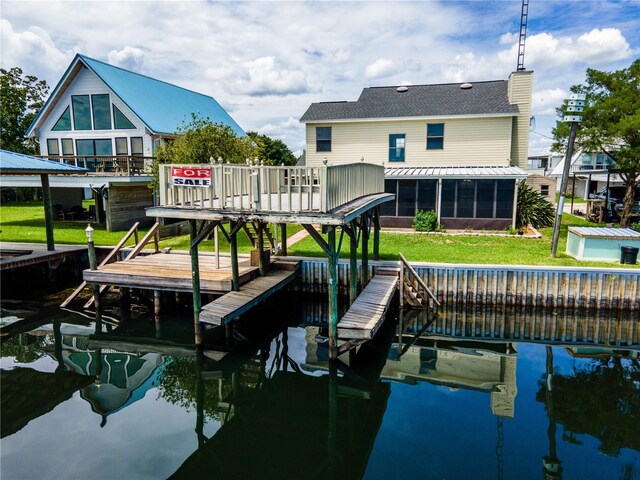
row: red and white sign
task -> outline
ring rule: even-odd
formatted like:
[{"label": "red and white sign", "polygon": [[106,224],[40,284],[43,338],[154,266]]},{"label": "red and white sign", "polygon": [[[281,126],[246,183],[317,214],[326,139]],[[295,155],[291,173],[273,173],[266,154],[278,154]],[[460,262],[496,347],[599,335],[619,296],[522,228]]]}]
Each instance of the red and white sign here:
[{"label": "red and white sign", "polygon": [[171,169],[172,185],[177,186],[186,186],[207,187],[211,186],[211,178],[212,172],[211,168],[190,168],[172,167]]}]

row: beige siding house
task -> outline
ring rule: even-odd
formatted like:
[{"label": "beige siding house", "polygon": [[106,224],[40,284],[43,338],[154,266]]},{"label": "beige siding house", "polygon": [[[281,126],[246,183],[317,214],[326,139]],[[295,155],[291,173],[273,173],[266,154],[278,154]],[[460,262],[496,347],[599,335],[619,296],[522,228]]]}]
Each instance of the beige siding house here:
[{"label": "beige siding house", "polygon": [[391,202],[382,209],[383,224],[389,226],[410,226],[417,210],[434,209],[446,228],[504,228],[513,224],[515,212],[516,181],[526,177],[529,122],[531,111],[532,71],[513,72],[508,79],[475,83],[378,87],[365,88],[356,102],[325,102],[312,104],[300,120],[306,127],[306,165],[335,164],[362,161],[386,165],[386,192],[397,194],[395,204]]}]

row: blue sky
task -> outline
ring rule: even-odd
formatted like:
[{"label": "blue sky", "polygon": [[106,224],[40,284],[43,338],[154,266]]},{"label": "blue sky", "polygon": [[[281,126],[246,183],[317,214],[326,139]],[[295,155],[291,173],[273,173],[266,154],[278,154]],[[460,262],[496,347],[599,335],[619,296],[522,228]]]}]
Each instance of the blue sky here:
[{"label": "blue sky", "polygon": [[[378,85],[416,84],[506,79],[516,65],[517,39],[520,21],[520,1],[324,2],[135,2],[1,1],[0,17],[2,46],[0,60],[3,68],[18,66],[54,85],[77,52],[210,95],[217,99],[245,130],[255,130],[284,140],[295,152],[304,148],[304,130],[298,120],[311,102],[334,100],[356,100],[363,87]],[[554,109],[568,93],[570,85],[583,81],[586,68],[613,70],[626,67],[640,55],[640,1],[552,1],[530,0],[525,66],[534,71],[534,112],[536,133],[531,133],[530,154],[541,154],[548,150],[550,131],[555,122]]]}]

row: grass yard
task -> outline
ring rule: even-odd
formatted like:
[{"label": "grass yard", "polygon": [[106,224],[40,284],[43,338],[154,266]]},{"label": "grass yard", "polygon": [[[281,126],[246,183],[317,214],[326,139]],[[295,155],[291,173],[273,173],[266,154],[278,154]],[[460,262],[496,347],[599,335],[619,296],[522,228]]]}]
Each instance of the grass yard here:
[{"label": "grass yard", "polygon": [[[32,202],[13,202],[0,205],[0,240],[6,242],[46,243],[43,206],[41,200]],[[86,244],[86,237],[85,230],[87,223],[83,222],[54,221],[54,239],[57,244]],[[92,224],[95,230],[94,241],[97,246],[115,246],[127,231],[107,232],[104,226]],[[189,234],[165,239],[160,242],[161,248],[170,247],[177,250],[189,250]],[[238,237],[238,252],[243,253],[249,253],[253,248],[246,235],[242,232]],[[229,246],[225,237],[220,233],[219,240],[221,252],[229,252]],[[200,244],[200,251],[214,251],[214,245],[212,241],[205,241]],[[303,229],[298,225],[289,225],[287,229],[287,237]],[[85,208],[94,201],[89,200],[82,203]],[[140,229],[140,238],[146,233],[148,229]]]},{"label": "grass yard", "polygon": [[[380,258],[388,260],[397,260],[399,251],[410,261],[419,261],[443,263],[467,263],[490,264],[573,266],[589,266],[604,267],[614,265],[622,267],[639,267],[602,262],[585,262],[576,260],[564,253],[569,225],[574,226],[598,226],[578,217],[564,213],[557,258],[550,258],[552,227],[539,230],[543,237],[539,239],[483,236],[451,236],[386,233],[382,230],[380,238]],[[323,253],[312,238],[308,237],[288,248],[289,255],[323,257]],[[349,239],[345,235],[342,246],[341,257],[349,257]],[[371,259],[372,237],[369,243]]]}]

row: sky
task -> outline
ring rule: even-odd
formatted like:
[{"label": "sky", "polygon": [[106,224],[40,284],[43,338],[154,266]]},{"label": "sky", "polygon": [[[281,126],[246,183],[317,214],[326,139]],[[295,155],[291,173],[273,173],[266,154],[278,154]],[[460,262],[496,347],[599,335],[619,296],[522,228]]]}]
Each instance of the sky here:
[{"label": "sky", "polygon": [[[298,120],[313,101],[357,100],[362,89],[369,86],[463,82],[504,79],[516,68],[521,0],[489,1],[300,2],[100,1],[0,1],[0,63],[3,69],[17,66],[54,87],[77,52],[214,97],[245,130],[253,130],[282,140],[295,152],[300,153],[304,147],[304,127]],[[529,155],[548,154],[556,107],[568,96],[570,85],[583,82],[586,68],[610,71],[625,68],[640,56],[640,1],[554,1],[530,0],[524,67],[534,71],[533,116]]]}]

